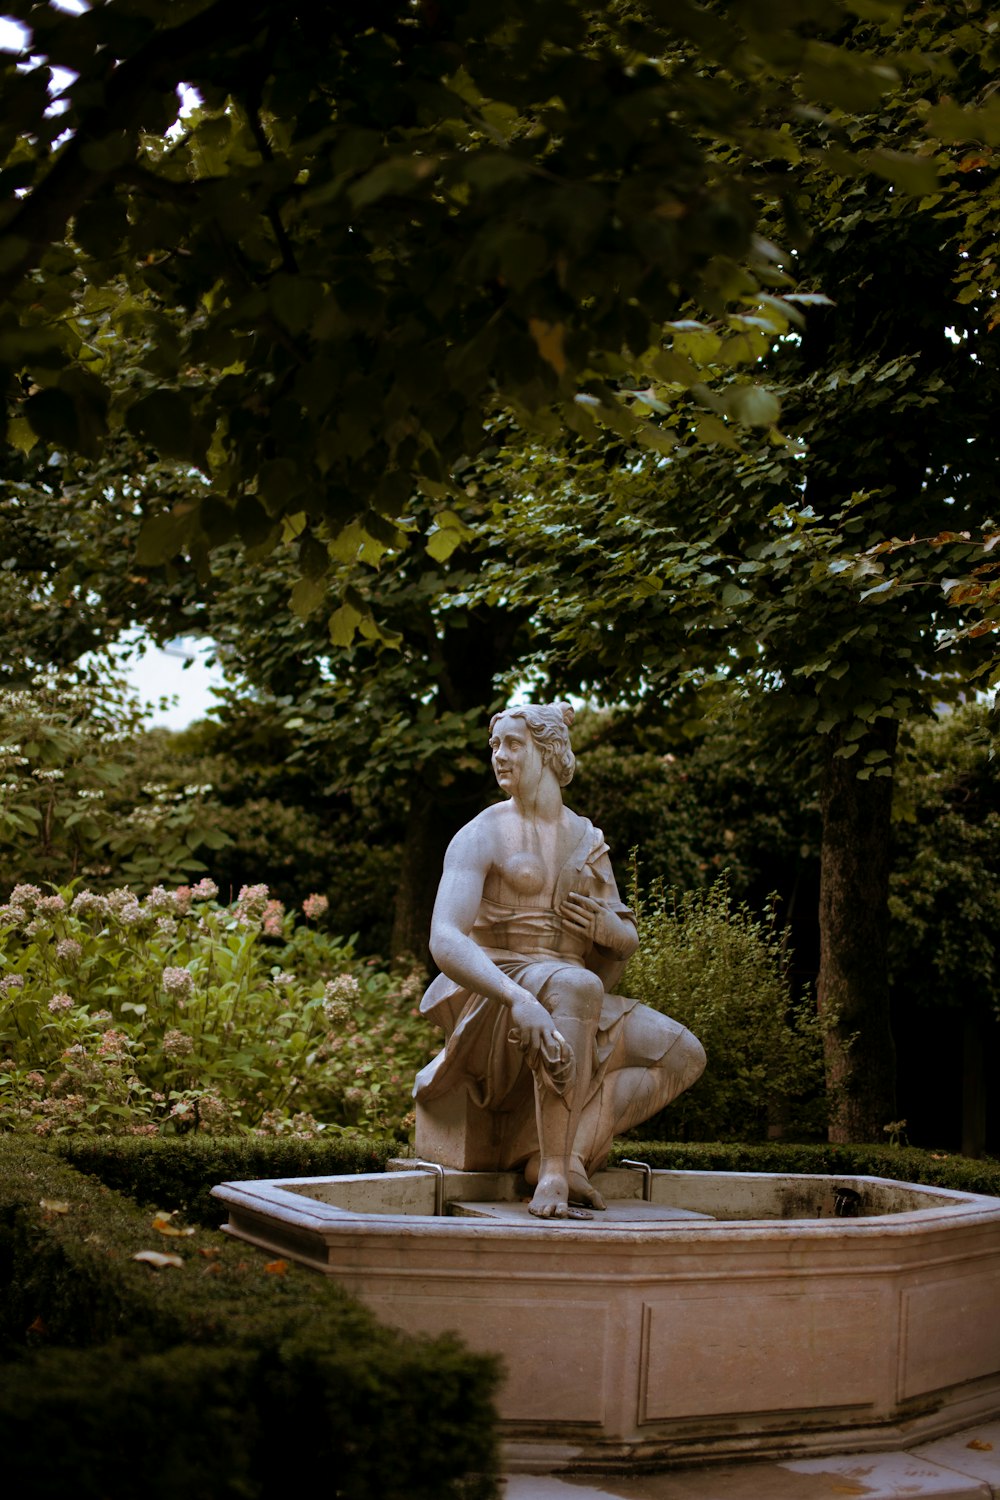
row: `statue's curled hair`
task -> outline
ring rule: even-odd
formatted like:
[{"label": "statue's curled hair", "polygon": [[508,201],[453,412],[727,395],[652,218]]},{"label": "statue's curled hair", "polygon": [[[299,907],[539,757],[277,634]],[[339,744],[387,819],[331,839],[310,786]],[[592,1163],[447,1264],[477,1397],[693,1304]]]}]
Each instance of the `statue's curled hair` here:
[{"label": "statue's curled hair", "polygon": [[571,745],[568,731],[575,717],[573,707],[565,701],[542,705],[523,705],[504,710],[494,715],[490,722],[490,734],[499,719],[506,717],[522,719],[540,750],[543,763],[551,768],[560,787],[565,787],[572,779],[575,769],[575,758]]}]

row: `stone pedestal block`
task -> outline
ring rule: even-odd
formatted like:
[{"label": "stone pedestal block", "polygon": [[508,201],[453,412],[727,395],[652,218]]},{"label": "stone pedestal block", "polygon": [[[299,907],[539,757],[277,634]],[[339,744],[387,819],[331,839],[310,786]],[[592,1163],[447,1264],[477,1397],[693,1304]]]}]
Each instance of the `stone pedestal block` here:
[{"label": "stone pedestal block", "polygon": [[446,1097],[416,1106],[415,1150],[418,1157],[461,1171],[494,1172],[504,1169],[504,1149],[511,1116],[478,1108],[465,1089],[459,1089]]}]

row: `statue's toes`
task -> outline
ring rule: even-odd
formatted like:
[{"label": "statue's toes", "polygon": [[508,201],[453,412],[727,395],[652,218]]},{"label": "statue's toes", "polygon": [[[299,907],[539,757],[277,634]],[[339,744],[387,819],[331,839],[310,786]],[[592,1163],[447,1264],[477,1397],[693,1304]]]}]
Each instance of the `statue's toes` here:
[{"label": "statue's toes", "polygon": [[570,1202],[588,1207],[600,1211],[606,1211],[606,1203],[602,1196],[590,1183],[586,1176],[581,1174],[574,1174],[570,1181]]}]

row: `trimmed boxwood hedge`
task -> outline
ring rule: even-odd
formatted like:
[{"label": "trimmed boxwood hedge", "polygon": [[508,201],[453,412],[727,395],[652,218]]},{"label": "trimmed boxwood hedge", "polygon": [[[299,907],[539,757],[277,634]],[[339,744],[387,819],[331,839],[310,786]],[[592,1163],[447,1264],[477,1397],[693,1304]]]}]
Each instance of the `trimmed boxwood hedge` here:
[{"label": "trimmed boxwood hedge", "polygon": [[352,1174],[384,1171],[387,1160],[402,1153],[399,1141],[377,1138],[320,1137],[313,1139],[189,1136],[171,1138],[113,1137],[65,1137],[52,1144],[67,1163],[138,1201],[173,1210],[181,1207],[191,1221],[214,1228],[225,1221],[227,1208],[211,1196],[212,1187],[225,1181]]},{"label": "trimmed boxwood hedge", "polygon": [[783,1142],[752,1143],[682,1143],[639,1140],[619,1140],[613,1145],[610,1166],[625,1158],[644,1161],[654,1169],[682,1170],[865,1175],[939,1186],[1000,1197],[1000,1162],[991,1158],[979,1160],[914,1148],[885,1145],[791,1144]]},{"label": "trimmed boxwood hedge", "polygon": [[[227,1208],[211,1196],[211,1188],[221,1182],[282,1177],[338,1175],[383,1171],[389,1158],[402,1154],[398,1141],[383,1139],[303,1139],[193,1137],[169,1138],[93,1137],[76,1141],[65,1137],[55,1147],[70,1164],[142,1203],[165,1209],[182,1209],[190,1220],[213,1228],[225,1221]],[[644,1159],[651,1167],[664,1169],[874,1175],[1000,1196],[1000,1162],[890,1145],[838,1145],[823,1143],[682,1143],[624,1139],[613,1144],[610,1165],[623,1158]]]},{"label": "trimmed boxwood hedge", "polygon": [[[5,1361],[0,1367],[0,1439],[11,1492],[86,1500],[176,1499],[179,1484],[192,1494],[272,1500],[318,1469],[331,1493],[346,1500],[492,1500],[498,1492],[493,1394],[500,1374],[496,1360],[467,1351],[453,1338],[416,1339],[386,1328],[329,1280],[201,1229],[191,1235],[165,1236],[154,1227],[154,1213],[70,1167],[51,1152],[0,1138],[0,1333]],[[184,1267],[159,1268],[132,1258],[140,1251],[177,1253]]]}]

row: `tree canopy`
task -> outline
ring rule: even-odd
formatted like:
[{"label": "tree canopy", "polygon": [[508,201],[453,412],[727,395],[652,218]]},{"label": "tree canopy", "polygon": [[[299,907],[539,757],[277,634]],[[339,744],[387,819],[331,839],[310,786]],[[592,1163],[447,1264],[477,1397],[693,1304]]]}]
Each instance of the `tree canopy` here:
[{"label": "tree canopy", "polygon": [[[710,6],[539,0],[496,8],[475,0],[450,4],[311,6],[264,0],[108,0],[77,15],[33,0],[12,0],[7,11],[30,31],[23,59],[7,58],[0,79],[3,110],[0,281],[8,306],[0,329],[13,441],[98,457],[112,434],[128,434],[139,465],[156,456],[198,473],[202,487],[148,518],[137,556],[144,567],[186,552],[203,570],[209,550],[236,537],[252,549],[274,543],[284,520],[295,517],[305,578],[327,567],[329,539],[351,525],[383,546],[400,541],[396,524],[416,492],[439,507],[431,555],[459,539],[448,521],[462,463],[485,448],[498,406],[543,435],[606,424],[657,450],[675,441],[658,419],[682,391],[700,386],[706,354],[728,366],[757,359],[794,313],[779,294],[794,288],[781,251],[755,233],[761,202],[787,200],[787,177],[803,155],[795,137],[803,120],[830,119],[806,152],[843,155],[842,113],[875,106],[896,78],[877,51],[899,8],[879,0],[790,0]],[[863,150],[863,169],[930,187],[934,169],[876,145]],[[779,409],[768,393],[739,385],[727,397],[731,417],[773,426]],[[331,612],[333,642],[349,640],[365,612],[349,589]],[[690,406],[689,427],[708,442],[719,436],[718,417]],[[178,85],[196,89],[202,107],[179,119]],[[68,69],[72,81],[52,100],[52,68]],[[839,45],[859,15],[871,34]]]}]

